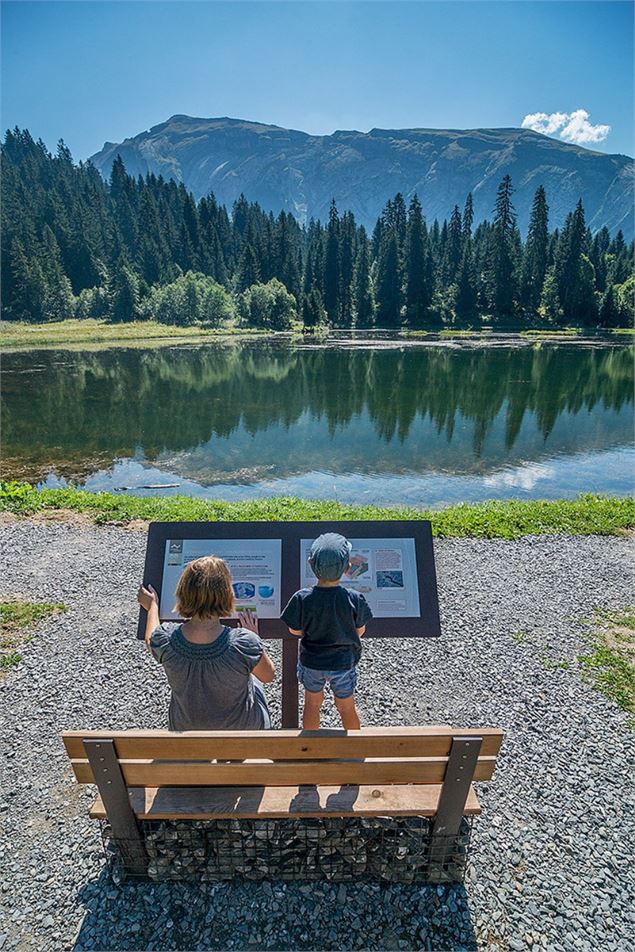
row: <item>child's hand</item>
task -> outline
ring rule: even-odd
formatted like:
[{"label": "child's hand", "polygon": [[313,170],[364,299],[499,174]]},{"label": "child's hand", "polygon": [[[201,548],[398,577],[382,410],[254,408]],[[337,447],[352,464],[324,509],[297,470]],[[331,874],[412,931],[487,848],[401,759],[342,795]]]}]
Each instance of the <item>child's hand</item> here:
[{"label": "child's hand", "polygon": [[149,611],[153,604],[158,607],[159,603],[158,595],[151,585],[146,586],[140,584],[137,594],[137,601],[147,611]]},{"label": "child's hand", "polygon": [[245,628],[257,634],[258,634],[258,620],[256,615],[251,610],[247,609],[247,610],[238,612],[238,617],[241,627]]}]

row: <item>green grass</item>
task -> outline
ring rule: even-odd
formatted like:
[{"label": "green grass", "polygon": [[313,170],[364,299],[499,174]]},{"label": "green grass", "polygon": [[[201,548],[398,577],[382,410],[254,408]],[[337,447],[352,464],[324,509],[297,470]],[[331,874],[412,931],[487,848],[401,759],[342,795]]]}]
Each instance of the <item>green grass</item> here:
[{"label": "green grass", "polygon": [[54,614],[67,611],[65,604],[60,603],[42,602],[31,602],[18,599],[0,602],[0,670],[8,670],[16,666],[20,661],[22,657],[16,648],[30,640],[33,629],[43,620]]},{"label": "green grass", "polygon": [[477,328],[475,329],[443,329],[438,332],[438,336],[444,339],[478,337],[491,335],[493,332],[493,328]]},{"label": "green grass", "polygon": [[[520,336],[525,337],[548,338],[559,337],[570,338],[580,336],[585,333],[584,329],[572,327],[555,327],[552,329],[541,328],[531,329],[527,329],[520,332]],[[594,333],[591,329],[588,333]]]},{"label": "green grass", "polygon": [[526,642],[528,637],[528,633],[523,630],[518,630],[520,631],[513,632],[511,636],[514,641],[518,644],[522,644]]},{"label": "green grass", "polygon": [[4,322],[0,326],[0,347],[5,348],[26,348],[56,345],[91,344],[108,343],[112,344],[134,342],[175,342],[185,339],[203,339],[233,336],[249,336],[273,333],[262,329],[249,329],[226,326],[219,328],[206,328],[199,326],[178,327],[151,321],[141,321],[117,324],[95,319],[73,319],[47,324],[36,324]]},{"label": "green grass", "polygon": [[594,630],[591,636],[589,652],[578,658],[579,663],[596,688],[612,700],[623,710],[635,716],[635,607],[628,607],[620,612],[610,612],[603,610],[598,610],[595,615]]},{"label": "green grass", "polygon": [[542,666],[546,670],[568,670],[570,667],[570,662],[567,660],[562,660],[546,657],[541,657],[540,661]]},{"label": "green grass", "polygon": [[65,510],[89,514],[96,523],[144,521],[318,521],[391,519],[402,520],[431,519],[434,534],[439,537],[518,538],[528,534],[553,533],[579,535],[613,535],[631,527],[635,521],[635,503],[634,499],[585,494],[574,500],[499,501],[494,500],[476,504],[461,504],[437,511],[403,507],[385,508],[368,505],[349,505],[332,501],[314,501],[288,497],[232,502],[177,496],[139,497],[106,493],[95,494],[73,488],[37,490],[27,483],[0,483],[0,509],[20,515],[29,515],[48,510]]},{"label": "green grass", "polygon": [[5,653],[0,653],[0,670],[9,670],[12,668],[17,666],[21,660],[22,656],[16,651],[12,650]]}]

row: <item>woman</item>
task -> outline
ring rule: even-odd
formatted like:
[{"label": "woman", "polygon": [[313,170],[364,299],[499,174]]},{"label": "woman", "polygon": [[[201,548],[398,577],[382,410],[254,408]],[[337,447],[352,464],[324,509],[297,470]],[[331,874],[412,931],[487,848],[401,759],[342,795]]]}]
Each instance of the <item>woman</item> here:
[{"label": "woman", "polygon": [[238,615],[242,627],[233,629],[220,623],[220,618],[231,616],[234,611],[234,596],[229,571],[223,560],[213,555],[190,562],[182,572],[176,590],[176,612],[188,620],[179,625],[160,623],[158,597],[153,587],[140,585],[137,597],[140,604],[148,613],[145,637],[147,646],[156,660],[163,665],[171,690],[169,713],[169,729],[177,731],[196,730],[243,730],[271,728],[271,719],[261,682],[270,683],[275,678],[275,669],[258,634],[257,621],[250,611]]}]

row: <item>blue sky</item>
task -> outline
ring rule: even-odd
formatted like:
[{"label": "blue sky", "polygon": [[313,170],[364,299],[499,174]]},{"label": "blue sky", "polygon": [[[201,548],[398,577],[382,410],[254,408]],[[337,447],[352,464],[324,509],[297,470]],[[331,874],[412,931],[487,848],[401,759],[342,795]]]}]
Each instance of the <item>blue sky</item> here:
[{"label": "blue sky", "polygon": [[179,113],[209,117],[226,115],[282,125],[319,134],[341,129],[420,127],[465,128],[525,125],[598,150],[633,154],[633,8],[630,2],[555,0],[392,2],[246,2],[154,2],[81,2],[5,0],[2,4],[2,127],[25,126],[51,148],[63,136],[77,160],[100,150],[105,140],[119,141]]}]

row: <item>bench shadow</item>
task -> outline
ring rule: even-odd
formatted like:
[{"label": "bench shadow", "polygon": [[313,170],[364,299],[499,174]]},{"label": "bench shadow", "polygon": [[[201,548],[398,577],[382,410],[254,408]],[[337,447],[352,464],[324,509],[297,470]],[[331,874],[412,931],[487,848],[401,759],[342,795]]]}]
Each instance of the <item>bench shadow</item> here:
[{"label": "bench shadow", "polygon": [[105,866],[98,878],[86,883],[78,892],[75,903],[85,911],[73,949],[77,952],[88,950],[225,950],[329,950],[350,949],[387,950],[410,949],[477,950],[466,890],[462,884],[424,886],[370,882],[348,882],[344,884],[324,882],[236,881],[215,883],[130,880],[115,886]]}]

